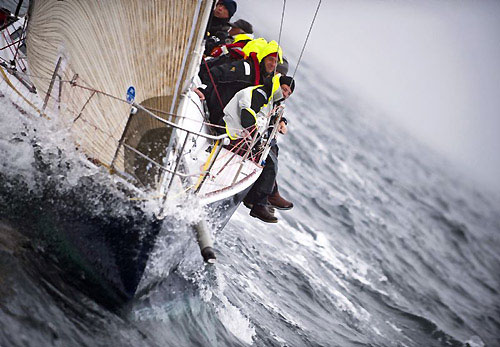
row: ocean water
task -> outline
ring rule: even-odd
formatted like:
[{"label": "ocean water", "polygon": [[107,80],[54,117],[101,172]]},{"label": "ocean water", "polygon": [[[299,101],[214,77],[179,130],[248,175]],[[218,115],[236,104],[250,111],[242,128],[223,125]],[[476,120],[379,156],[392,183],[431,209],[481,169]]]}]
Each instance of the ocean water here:
[{"label": "ocean water", "polygon": [[[372,117],[373,111],[330,82],[305,61],[297,93],[286,103],[290,132],[280,138],[279,184],[281,193],[296,204],[292,211],[278,211],[279,224],[267,224],[248,216],[248,210],[241,205],[225,229],[216,235],[217,265],[211,266],[203,264],[193,233],[185,228],[161,231],[156,250],[147,268],[148,281],[134,302],[115,313],[96,303],[66,276],[63,265],[42,245],[32,242],[29,234],[44,232],[43,225],[21,224],[27,211],[39,210],[43,216],[44,205],[60,204],[63,213],[82,205],[101,218],[130,215],[135,211],[103,171],[83,165],[65,133],[50,121],[25,118],[15,106],[20,100],[7,94],[4,82],[0,82],[0,294],[0,346],[409,346],[500,346],[500,200],[496,192],[478,191],[468,180],[457,174],[453,166],[382,117]],[[181,220],[201,218],[206,212],[191,206],[175,211]]]}]

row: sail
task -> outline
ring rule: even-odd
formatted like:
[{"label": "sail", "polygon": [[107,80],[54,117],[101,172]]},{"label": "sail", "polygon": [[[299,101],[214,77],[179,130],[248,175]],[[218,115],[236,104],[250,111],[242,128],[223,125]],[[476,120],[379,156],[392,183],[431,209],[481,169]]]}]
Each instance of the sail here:
[{"label": "sail", "polygon": [[[141,175],[135,169],[136,158],[119,145],[120,140],[134,148],[147,147],[153,143],[157,148],[157,156],[161,156],[168,141],[169,133],[160,122],[139,112],[129,120],[131,105],[123,101],[135,94],[135,102],[155,111],[158,116],[167,119],[166,113],[175,114],[181,93],[185,90],[193,72],[193,67],[199,63],[194,50],[199,50],[213,1],[203,0],[87,0],[71,1],[49,0],[33,0],[30,6],[27,40],[29,69],[33,82],[43,99],[48,95],[48,106],[70,130],[76,144],[89,158],[135,176]],[[59,67],[54,75],[58,61]]]}]

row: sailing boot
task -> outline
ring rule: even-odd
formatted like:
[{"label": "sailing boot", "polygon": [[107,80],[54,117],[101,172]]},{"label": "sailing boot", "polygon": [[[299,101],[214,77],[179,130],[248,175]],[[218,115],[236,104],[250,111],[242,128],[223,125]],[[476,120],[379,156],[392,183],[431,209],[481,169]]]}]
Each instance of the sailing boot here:
[{"label": "sailing boot", "polygon": [[278,190],[276,190],[276,192],[270,195],[269,194],[268,200],[269,204],[273,207],[280,210],[289,210],[293,208],[293,203],[285,199],[280,195]]},{"label": "sailing boot", "polygon": [[278,221],[277,217],[274,216],[269,210],[267,206],[263,205],[254,205],[251,210],[250,213],[251,216],[259,219],[265,222],[270,223],[277,223]]},{"label": "sailing boot", "polygon": [[[251,209],[253,208],[254,204],[254,203],[249,201],[249,200],[244,199],[243,202],[243,204],[246,208]],[[275,208],[269,204],[266,204],[266,206],[268,210],[271,214],[274,214],[275,212]]]},{"label": "sailing boot", "polygon": [[249,209],[252,209],[254,205],[253,202],[252,202],[248,199],[245,198],[243,201],[243,205]]}]

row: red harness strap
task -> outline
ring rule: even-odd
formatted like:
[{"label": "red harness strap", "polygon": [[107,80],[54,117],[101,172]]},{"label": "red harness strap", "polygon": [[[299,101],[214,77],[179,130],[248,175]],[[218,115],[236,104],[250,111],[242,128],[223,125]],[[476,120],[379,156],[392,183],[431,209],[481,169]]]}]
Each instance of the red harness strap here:
[{"label": "red harness strap", "polygon": [[1,8],[0,11],[0,26],[2,26],[6,24],[8,19],[10,15],[10,12],[8,10]]},{"label": "red harness strap", "polygon": [[255,52],[251,52],[249,56],[253,63],[255,68],[255,78],[254,85],[259,85],[260,83],[260,65],[257,57],[257,53]]},{"label": "red harness strap", "polygon": [[246,57],[246,55],[241,48],[237,47],[230,49],[229,53],[233,59],[238,60],[247,58]]},{"label": "red harness strap", "polygon": [[205,69],[206,68],[215,92],[222,109],[224,109],[224,106],[221,98],[216,85],[207,63],[204,57],[203,56],[203,61],[205,65]]},{"label": "red harness strap", "polygon": [[[223,47],[225,46],[230,54],[233,55],[233,50],[239,51],[250,41],[237,41],[239,42],[228,44],[222,45],[214,48],[210,54],[210,56],[214,57],[215,58],[219,56],[223,53]],[[238,55],[234,58],[245,58],[245,55],[238,52]]]}]

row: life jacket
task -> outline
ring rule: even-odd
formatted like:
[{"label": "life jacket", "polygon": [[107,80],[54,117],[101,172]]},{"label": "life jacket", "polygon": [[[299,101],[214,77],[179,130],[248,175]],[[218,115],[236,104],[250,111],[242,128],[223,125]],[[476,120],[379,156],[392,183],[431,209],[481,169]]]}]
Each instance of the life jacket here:
[{"label": "life jacket", "polygon": [[[278,74],[273,77],[272,82],[271,89],[267,88],[263,85],[251,86],[237,92],[224,109],[224,119],[226,126],[226,132],[231,139],[234,140],[245,136],[246,130],[242,125],[241,120],[241,114],[242,110],[246,110],[254,116],[257,130],[261,135],[265,132],[269,125],[270,119],[269,114],[271,111],[275,102],[281,100],[283,96],[279,81],[280,76],[282,75]],[[266,102],[261,105],[259,109],[252,109],[252,99],[255,95],[255,93],[259,93],[265,97]]]},{"label": "life jacket", "polygon": [[238,41],[240,42],[235,42],[230,44],[226,44],[221,46],[215,47],[210,54],[210,56],[216,58],[222,55],[228,55],[233,59],[243,59],[247,57],[243,51],[243,47],[247,44],[248,41]]},{"label": "life jacket", "polygon": [[222,45],[216,47],[211,51],[210,56],[215,58],[221,55],[225,55],[229,54],[233,59],[243,59],[248,56],[243,52],[243,47],[249,42],[253,39],[253,35],[249,34],[239,34],[234,36],[233,42]]},{"label": "life jacket", "polygon": [[[245,59],[242,64],[241,69],[233,66],[226,66],[230,71],[222,72],[219,82],[232,81],[248,81],[250,84],[257,85],[261,84],[261,69],[259,55],[261,50],[266,49],[266,55],[273,53],[272,51],[278,52],[278,47],[277,43],[269,46],[267,42],[264,38],[259,38],[250,41],[245,44],[242,49]],[[242,39],[248,35],[240,34],[245,36],[237,37],[242,40],[235,43],[244,42]],[[249,80],[249,76],[253,74],[253,80]],[[202,81],[206,81],[206,78],[202,78]],[[238,54],[236,50],[234,54]],[[236,74],[231,73],[236,71]]]},{"label": "life jacket", "polygon": [[248,42],[253,40],[254,38],[253,34],[249,34],[243,33],[242,34],[238,34],[234,36],[234,40],[233,43],[236,43],[242,41]]},{"label": "life jacket", "polygon": [[261,76],[260,65],[258,60],[257,53],[253,52],[251,52],[248,58],[248,60],[252,61],[252,63],[254,66],[255,74],[254,81],[254,85],[259,85],[260,83]]},{"label": "life jacket", "polygon": [[267,41],[263,38],[258,38],[253,40],[252,40],[246,44],[243,50],[243,51],[247,57],[248,56],[253,52],[258,53],[267,46]]}]

